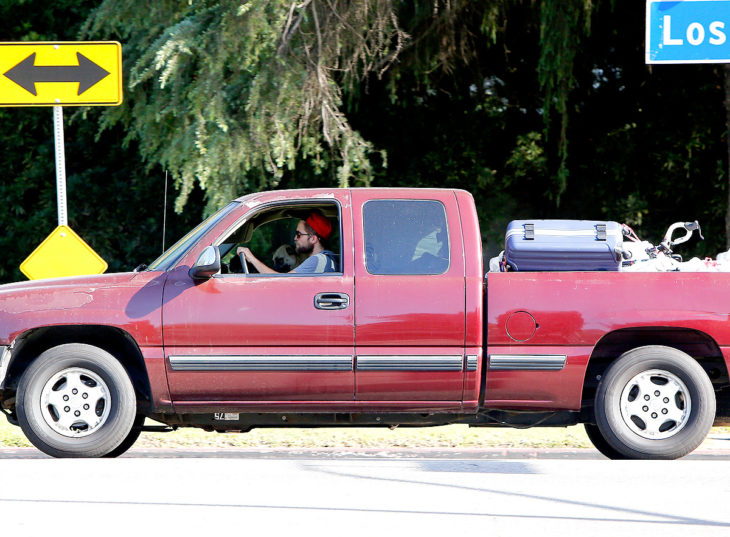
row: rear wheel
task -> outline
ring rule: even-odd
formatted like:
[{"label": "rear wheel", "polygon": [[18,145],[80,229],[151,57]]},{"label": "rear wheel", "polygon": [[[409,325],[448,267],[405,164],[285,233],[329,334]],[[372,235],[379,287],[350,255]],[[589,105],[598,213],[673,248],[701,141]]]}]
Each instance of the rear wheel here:
[{"label": "rear wheel", "polygon": [[594,405],[597,428],[609,448],[624,458],[641,459],[674,459],[684,456],[696,448],[704,439],[713,423],[715,415],[715,398],[712,384],[701,366],[691,357],[677,349],[660,346],[647,346],[634,349],[624,354],[608,368],[599,385]]},{"label": "rear wheel", "polygon": [[136,400],[131,382],[123,366],[110,354],[99,348],[83,344],[65,344],[50,349],[42,353],[22,375],[17,392],[17,408],[18,420],[25,435],[40,450],[55,457],[100,457],[112,453],[129,436],[136,414]]}]

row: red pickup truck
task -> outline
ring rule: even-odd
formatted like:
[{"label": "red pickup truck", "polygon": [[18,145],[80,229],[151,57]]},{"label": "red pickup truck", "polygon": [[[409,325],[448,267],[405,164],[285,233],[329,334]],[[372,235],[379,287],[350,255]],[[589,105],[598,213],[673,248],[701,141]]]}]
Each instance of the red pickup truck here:
[{"label": "red pickup truck", "polygon": [[[495,272],[484,275],[480,232],[474,200],[466,191],[442,189],[320,189],[256,193],[232,202],[199,225],[145,269],[129,273],[41,280],[0,286],[0,397],[3,411],[40,450],[57,457],[117,456],[130,447],[142,431],[189,426],[218,431],[248,431],[255,427],[426,426],[459,423],[475,426],[564,426],[582,423],[597,448],[610,458],[678,458],[697,448],[712,426],[730,417],[728,366],[730,350],[730,277],[723,273]],[[296,223],[314,210],[329,219],[333,228],[327,247],[334,255],[336,272],[257,274],[242,259],[238,247],[245,245],[266,261],[291,242]],[[165,425],[145,426],[145,417]]]}]

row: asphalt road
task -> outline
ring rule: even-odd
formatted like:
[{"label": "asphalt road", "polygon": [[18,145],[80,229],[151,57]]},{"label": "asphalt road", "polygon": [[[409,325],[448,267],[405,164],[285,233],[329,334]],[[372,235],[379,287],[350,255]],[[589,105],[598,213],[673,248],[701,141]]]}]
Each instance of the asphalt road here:
[{"label": "asphalt road", "polygon": [[593,450],[581,450],[569,459],[537,458],[536,452],[526,458],[482,458],[473,453],[436,457],[421,451],[395,454],[356,452],[340,455],[311,452],[234,450],[226,452],[133,450],[124,458],[93,460],[55,460],[38,456],[34,450],[0,450],[0,473],[4,485],[0,494],[3,533],[29,535],[249,535],[445,535],[476,531],[488,536],[543,535],[617,536],[623,534],[703,536],[730,534],[729,485],[726,456],[674,461],[611,461],[592,457]]}]

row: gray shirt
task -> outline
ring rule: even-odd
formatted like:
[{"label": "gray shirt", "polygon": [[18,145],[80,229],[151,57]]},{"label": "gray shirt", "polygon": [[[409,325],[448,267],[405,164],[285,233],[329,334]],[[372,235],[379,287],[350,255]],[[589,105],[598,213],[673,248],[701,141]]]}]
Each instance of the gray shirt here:
[{"label": "gray shirt", "polygon": [[313,255],[308,258],[292,271],[295,273],[307,274],[333,272],[337,272],[337,269],[335,261],[336,257],[334,253],[328,250],[325,250],[317,254]]}]

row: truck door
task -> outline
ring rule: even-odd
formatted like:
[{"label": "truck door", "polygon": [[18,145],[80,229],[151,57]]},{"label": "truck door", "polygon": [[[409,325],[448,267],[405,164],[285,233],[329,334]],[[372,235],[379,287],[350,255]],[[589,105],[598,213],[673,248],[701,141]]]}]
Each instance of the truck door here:
[{"label": "truck door", "polygon": [[255,406],[255,402],[266,402],[267,408],[298,401],[297,408],[303,408],[306,400],[316,409],[320,402],[344,401],[351,405],[354,398],[353,271],[351,257],[338,260],[338,272],[319,274],[245,274],[235,252],[240,240],[270,267],[274,264],[271,253],[275,240],[291,243],[298,218],[315,208],[329,216],[333,224],[333,242],[329,247],[339,259],[342,252],[352,249],[349,192],[343,191],[325,200],[307,199],[294,203],[290,200],[267,204],[245,213],[238,230],[226,231],[232,238],[221,237],[212,243],[220,247],[227,273],[218,274],[205,281],[193,281],[188,274],[188,266],[174,269],[167,280],[163,310],[165,351],[171,397],[177,408],[206,409]]},{"label": "truck door", "polygon": [[457,407],[463,395],[465,335],[465,279],[460,218],[454,193],[446,190],[418,191],[397,190],[373,192],[353,190],[353,222],[355,242],[355,276],[356,298],[355,323],[356,358],[355,380],[357,401],[381,402],[377,406],[393,402],[396,407],[415,401],[426,402],[453,402]]}]

